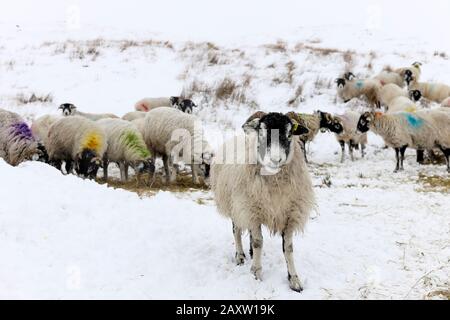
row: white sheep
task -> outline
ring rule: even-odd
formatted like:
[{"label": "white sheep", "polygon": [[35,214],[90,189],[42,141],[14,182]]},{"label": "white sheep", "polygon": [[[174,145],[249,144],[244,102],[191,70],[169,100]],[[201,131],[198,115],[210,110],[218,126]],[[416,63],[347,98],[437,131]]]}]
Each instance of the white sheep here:
[{"label": "white sheep", "polygon": [[[215,158],[211,170],[211,183],[215,201],[220,214],[231,219],[232,223],[236,249],[236,261],[239,266],[244,263],[245,256],[242,245],[241,233],[246,230],[250,230],[250,255],[253,259],[251,270],[256,279],[261,279],[261,258],[263,242],[261,226],[265,225],[271,234],[281,234],[283,242],[283,250],[287,264],[288,276],[290,288],[298,292],[302,291],[302,285],[295,269],[293,254],[293,234],[298,231],[302,231],[307,221],[315,202],[311,179],[300,147],[292,137],[293,124],[289,117],[280,113],[269,113],[260,118],[256,118],[246,125],[247,134],[243,139],[235,138],[218,150],[223,150],[223,154],[219,153]],[[243,148],[235,144],[236,140],[245,143]],[[245,149],[245,155],[239,155],[238,150]]]},{"label": "white sheep", "polygon": [[410,99],[404,96],[400,96],[392,99],[387,106],[386,109],[388,113],[405,112],[415,112],[421,109],[421,107],[420,107]]},{"label": "white sheep", "polygon": [[387,84],[380,88],[379,92],[378,93],[378,99],[383,106],[389,106],[394,98],[401,97],[409,97],[412,101],[416,101],[420,100],[421,96],[421,92],[417,90],[413,90],[407,91],[395,84]]},{"label": "white sheep", "polygon": [[29,160],[48,161],[47,154],[44,146],[37,141],[32,132],[21,116],[16,113],[1,109],[0,110],[0,158],[3,158],[9,165],[16,166],[22,162]]},{"label": "white sheep", "polygon": [[71,167],[74,163],[76,173],[83,177],[95,178],[107,147],[107,139],[104,130],[95,122],[84,117],[78,116],[69,116],[58,120],[52,124],[49,130],[47,142],[47,147],[49,158],[56,167],[61,170],[61,161],[66,161],[66,168]]},{"label": "white sheep", "polygon": [[141,118],[145,118],[147,112],[139,111],[133,111],[126,113],[122,118],[123,120],[132,121]]},{"label": "white sheep", "polygon": [[31,129],[34,135],[38,140],[42,142],[44,146],[47,144],[48,133],[50,128],[53,123],[62,118],[61,116],[53,115],[45,115],[36,119],[32,122]]},{"label": "white sheep", "polygon": [[422,63],[418,62],[414,62],[410,67],[404,67],[393,70],[394,73],[396,73],[402,77],[402,79],[408,82],[408,78],[413,75],[417,80],[418,81],[420,77],[421,73],[421,68]]},{"label": "white sheep", "polygon": [[178,104],[181,98],[173,96],[171,97],[149,98],[144,98],[135,103],[135,110],[138,111],[147,112],[153,109],[161,107],[177,107]]},{"label": "white sheep", "polygon": [[411,90],[416,90],[420,91],[423,97],[427,99],[438,103],[442,103],[446,98],[450,97],[450,86],[440,83],[420,82],[416,81],[416,77],[412,76],[408,84],[408,88]]},{"label": "white sheep", "polygon": [[75,115],[84,117],[94,121],[101,119],[108,118],[118,118],[116,115],[109,113],[98,114],[81,112],[82,111],[78,111],[76,106],[72,104],[68,103],[64,103],[59,106],[59,109],[63,110],[62,111],[62,115],[65,116],[73,116]]},{"label": "white sheep", "polygon": [[336,115],[333,117],[339,121],[343,129],[339,132],[335,133],[335,136],[341,147],[341,158],[340,162],[343,163],[345,156],[345,144],[348,144],[349,153],[352,161],[354,162],[353,149],[361,149],[361,157],[363,158],[365,154],[365,147],[367,143],[367,133],[362,133],[357,130],[357,126],[360,116],[360,114],[354,111],[348,110],[343,114],[341,115]]},{"label": "white sheep", "polygon": [[354,98],[359,98],[362,96],[364,96],[372,107],[379,108],[380,104],[378,100],[378,92],[382,86],[379,80],[373,79],[356,79],[353,75],[349,77],[347,73],[343,78],[339,78],[334,81],[337,83],[337,91],[338,95],[345,103],[349,101]]},{"label": "white sheep", "polygon": [[378,80],[382,86],[384,86],[388,84],[394,84],[402,88],[405,86],[404,78],[398,73],[395,72],[383,71],[377,75],[373,77],[373,79]]},{"label": "white sheep", "polygon": [[144,141],[141,133],[133,123],[122,119],[102,119],[97,121],[97,124],[103,129],[106,134],[107,140],[107,149],[104,155],[103,164],[104,179],[107,180],[108,176],[108,168],[109,162],[115,162],[120,167],[121,181],[124,182],[128,180],[128,167],[131,166],[138,175],[138,177],[145,171],[152,173],[152,169],[155,170],[151,159],[151,155]]},{"label": "white sheep", "polygon": [[[212,149],[204,136],[203,129],[198,118],[194,116],[180,111],[174,108],[162,107],[149,111],[145,119],[143,133],[144,140],[152,154],[161,156],[164,163],[167,183],[175,181],[175,171],[172,170],[175,163],[183,159],[191,164],[193,182],[197,184],[200,182],[198,175],[199,171],[203,171],[205,178],[209,177],[210,162],[212,159],[213,153]],[[204,171],[200,166],[205,165]]]},{"label": "white sheep", "polygon": [[419,150],[428,150],[436,147],[437,131],[435,126],[423,116],[423,110],[416,113],[402,112],[387,114],[368,112],[362,114],[358,122],[358,130],[364,133],[370,129],[376,134],[380,135],[388,146],[394,148],[396,155],[396,167],[394,173],[403,169],[404,154],[407,147]]}]

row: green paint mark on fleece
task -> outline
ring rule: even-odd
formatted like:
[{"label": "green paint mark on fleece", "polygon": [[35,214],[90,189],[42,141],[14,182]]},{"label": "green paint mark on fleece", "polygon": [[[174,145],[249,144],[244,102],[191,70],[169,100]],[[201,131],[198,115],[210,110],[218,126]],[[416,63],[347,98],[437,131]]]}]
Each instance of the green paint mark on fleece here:
[{"label": "green paint mark on fleece", "polygon": [[130,131],[126,131],[123,135],[123,137],[125,144],[137,154],[143,158],[147,158],[151,155],[144,142],[135,132]]},{"label": "green paint mark on fleece", "polygon": [[358,80],[357,82],[356,80],[355,86],[359,89],[360,89],[364,86],[364,82],[360,80]]}]

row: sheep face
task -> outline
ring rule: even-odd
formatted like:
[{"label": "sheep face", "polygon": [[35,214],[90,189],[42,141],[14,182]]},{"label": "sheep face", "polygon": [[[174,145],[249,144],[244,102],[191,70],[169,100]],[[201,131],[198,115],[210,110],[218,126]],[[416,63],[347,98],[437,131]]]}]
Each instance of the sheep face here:
[{"label": "sheep face", "polygon": [[180,98],[175,96],[171,96],[170,99],[170,103],[171,101],[172,106],[177,106],[180,100]]},{"label": "sheep face", "polygon": [[293,153],[293,134],[298,135],[306,132],[298,124],[294,124],[289,117],[281,113],[268,113],[260,118],[256,118],[245,124],[244,130],[248,133],[257,135],[256,139],[257,159],[258,164],[262,166],[268,174],[275,174],[286,164],[292,159]]},{"label": "sheep face", "polygon": [[350,81],[356,78],[354,74],[351,72],[347,72],[344,74],[344,78],[349,81]]},{"label": "sheep face", "polygon": [[337,85],[337,93],[339,98],[340,98],[346,103],[351,100],[352,96],[350,96],[348,90],[346,90],[346,79],[342,78],[339,78],[335,80],[335,82]]},{"label": "sheep face", "polygon": [[192,114],[194,106],[195,107],[197,107],[193,101],[189,99],[183,99],[182,101],[178,103],[178,109],[181,111],[185,113]]},{"label": "sheep face", "polygon": [[152,159],[148,159],[143,161],[138,161],[132,164],[133,169],[139,174],[146,173],[153,174],[155,171],[155,166]]},{"label": "sheep face", "polygon": [[422,96],[422,94],[420,90],[410,90],[409,93],[409,97],[412,101],[416,102],[420,100]]},{"label": "sheep face", "polygon": [[329,130],[334,133],[338,134],[342,133],[343,129],[343,126],[341,122],[330,114],[325,112],[318,111],[320,119],[320,128],[325,130]]},{"label": "sheep face", "polygon": [[38,151],[37,156],[37,161],[42,161],[40,162],[48,163],[49,161],[49,156],[46,149],[44,145],[40,143],[39,142],[37,147]]},{"label": "sheep face", "polygon": [[76,173],[80,176],[84,178],[88,178],[92,179],[96,177],[99,168],[102,161],[97,157],[96,153],[89,149],[85,149],[77,156],[77,160],[75,163],[75,167]]},{"label": "sheep face", "polygon": [[374,114],[370,112],[364,112],[360,117],[357,126],[357,130],[363,133],[367,132],[369,129],[371,123],[373,122],[374,118]]},{"label": "sheep face", "polygon": [[59,106],[59,109],[61,109],[64,116],[69,116],[74,114],[76,109],[76,106],[70,103],[64,103]]},{"label": "sheep face", "polygon": [[413,72],[410,70],[406,70],[404,76],[404,80],[408,86],[409,86],[411,82],[415,81],[415,78]]}]

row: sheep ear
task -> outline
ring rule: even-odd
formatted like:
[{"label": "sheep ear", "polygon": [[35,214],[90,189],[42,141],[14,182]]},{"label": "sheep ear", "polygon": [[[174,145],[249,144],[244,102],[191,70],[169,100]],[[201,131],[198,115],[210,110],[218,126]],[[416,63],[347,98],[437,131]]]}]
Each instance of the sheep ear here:
[{"label": "sheep ear", "polygon": [[260,122],[260,118],[255,118],[248,122],[244,123],[244,124],[242,127],[245,133],[248,134],[252,132],[255,132],[259,126]]},{"label": "sheep ear", "polygon": [[62,104],[57,108],[63,110],[64,109],[64,105]]}]

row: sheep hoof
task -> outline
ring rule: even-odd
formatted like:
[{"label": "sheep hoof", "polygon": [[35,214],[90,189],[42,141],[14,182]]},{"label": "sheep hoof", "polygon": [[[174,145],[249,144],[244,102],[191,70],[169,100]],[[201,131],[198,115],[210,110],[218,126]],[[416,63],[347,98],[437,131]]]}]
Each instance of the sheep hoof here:
[{"label": "sheep hoof", "polygon": [[302,285],[301,284],[300,280],[296,274],[295,276],[293,276],[289,277],[289,285],[292,290],[297,292],[301,292],[303,289]]},{"label": "sheep hoof", "polygon": [[251,269],[251,271],[254,276],[256,280],[262,280],[261,273],[262,275],[262,269],[263,268],[259,267],[252,266]]},{"label": "sheep hoof", "polygon": [[239,265],[243,265],[245,261],[245,254],[243,253],[239,253],[237,252],[235,257],[236,259],[236,264]]}]

